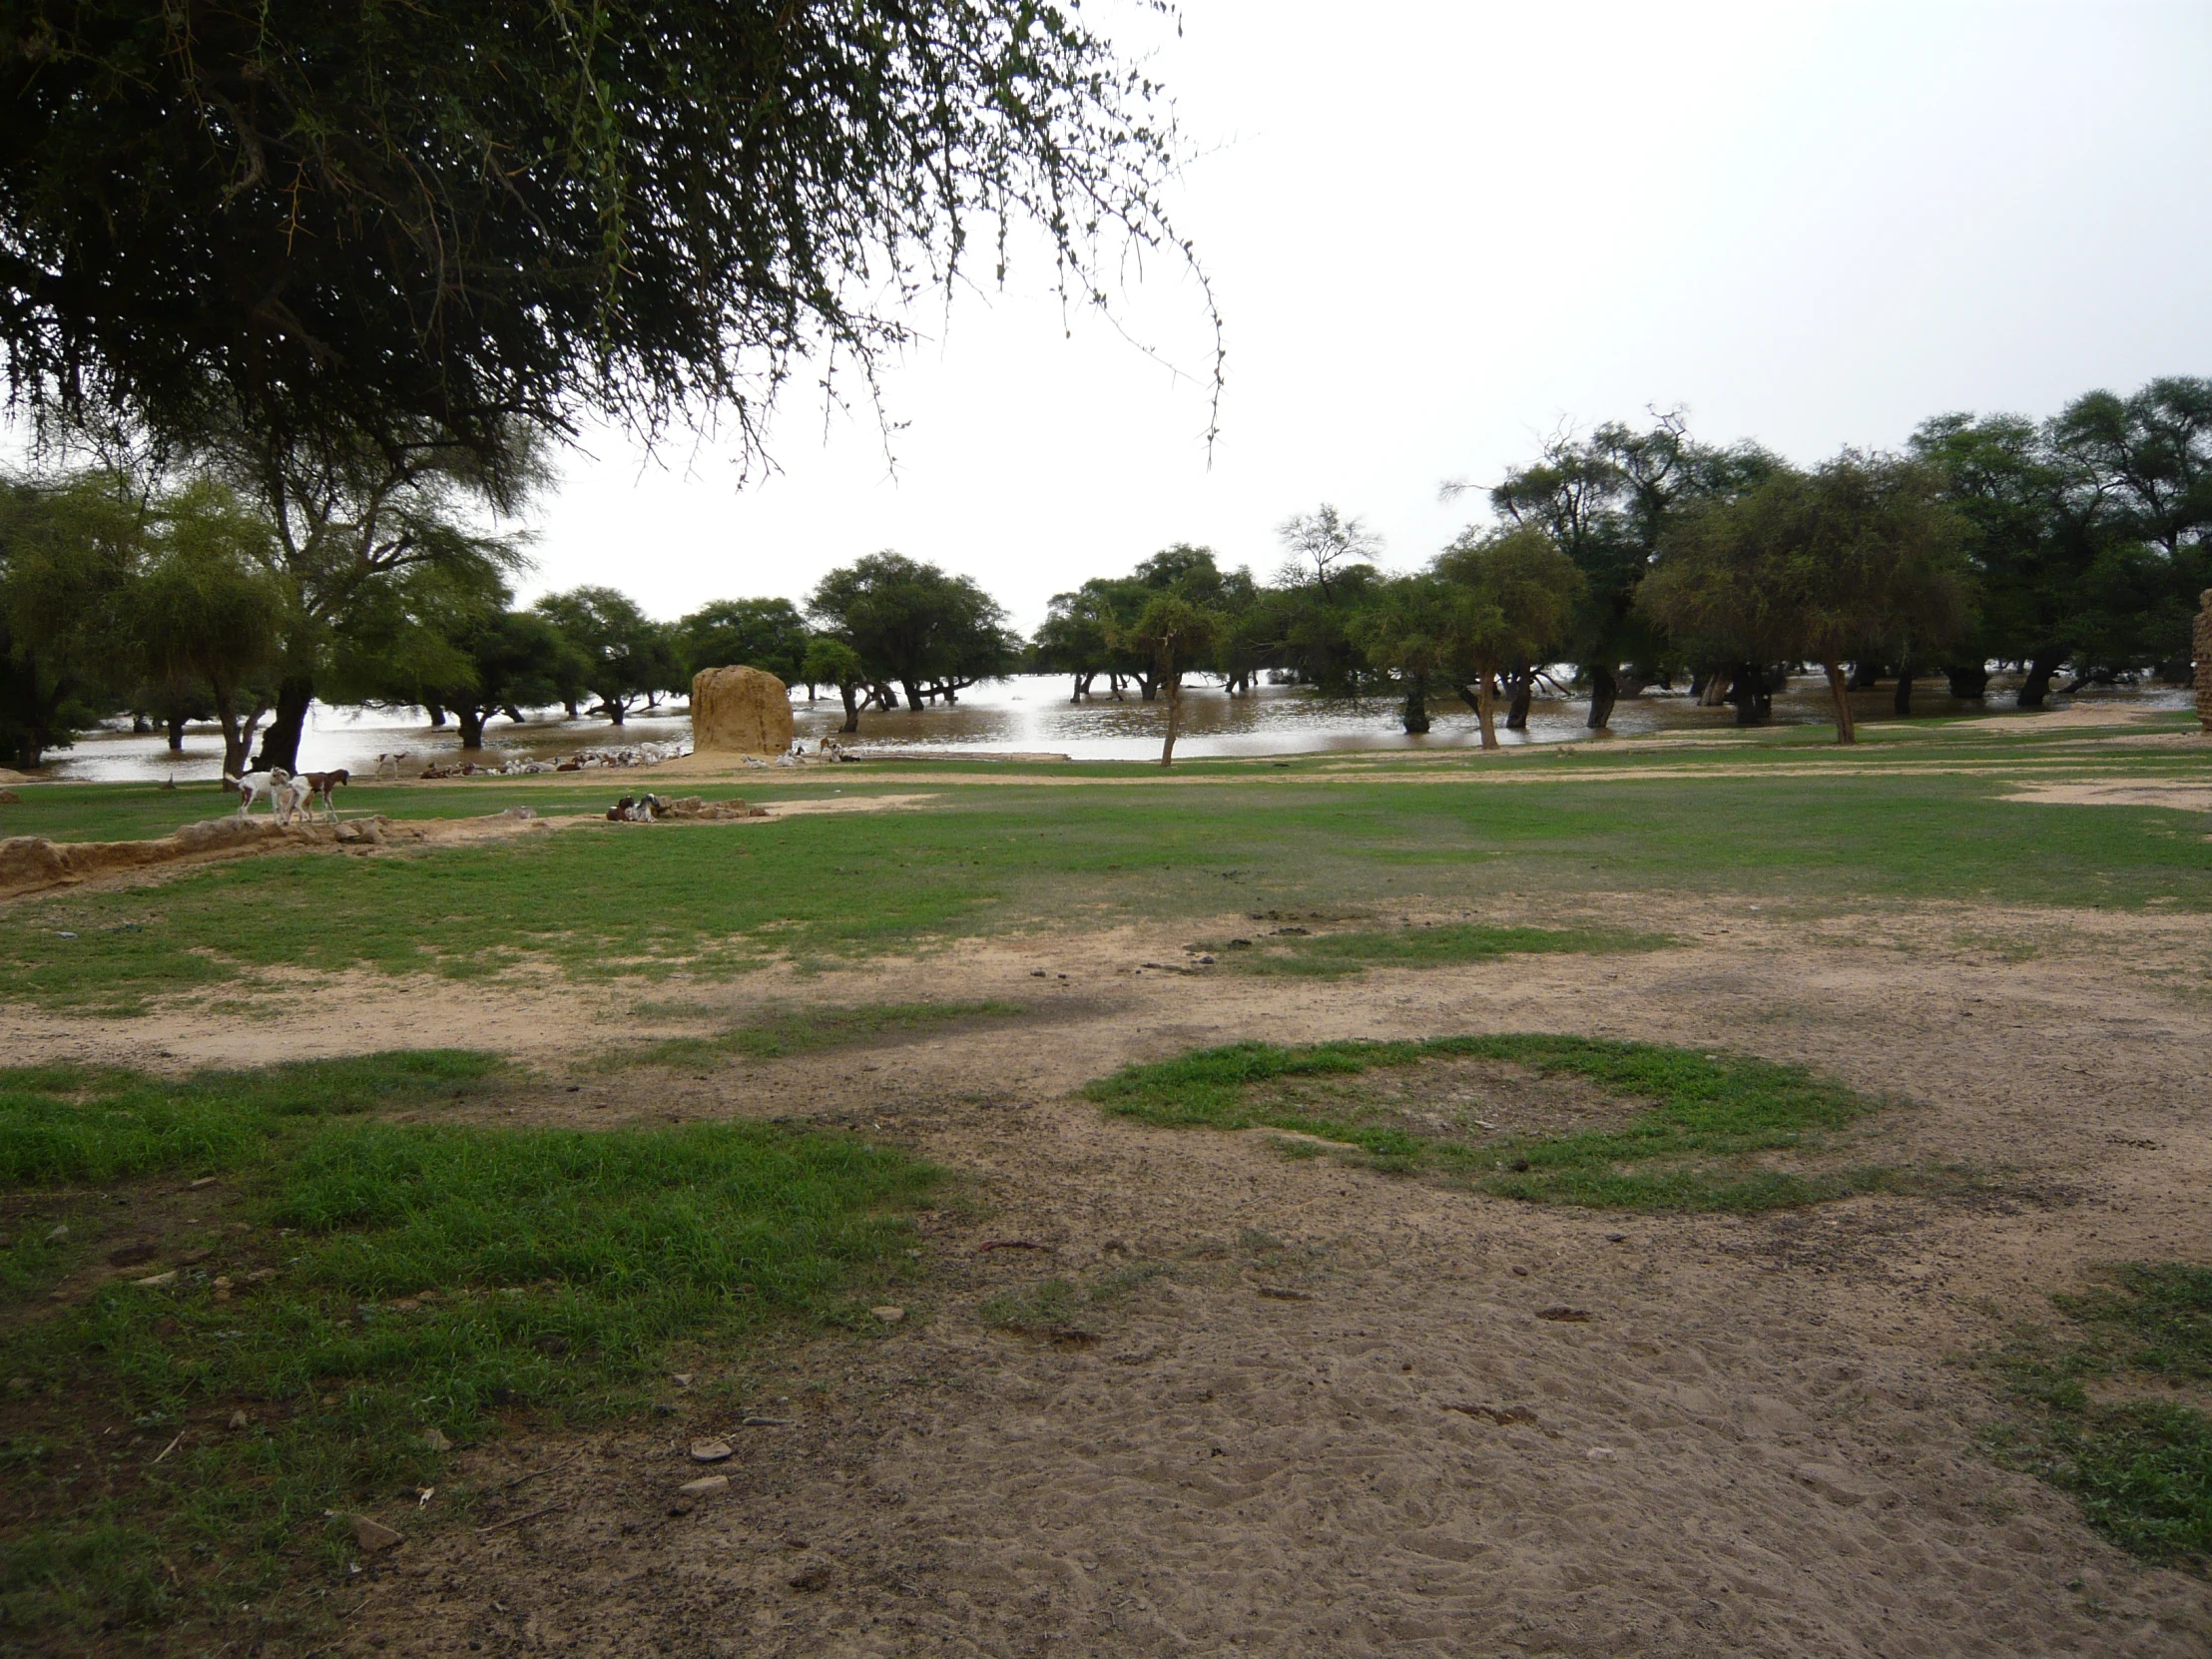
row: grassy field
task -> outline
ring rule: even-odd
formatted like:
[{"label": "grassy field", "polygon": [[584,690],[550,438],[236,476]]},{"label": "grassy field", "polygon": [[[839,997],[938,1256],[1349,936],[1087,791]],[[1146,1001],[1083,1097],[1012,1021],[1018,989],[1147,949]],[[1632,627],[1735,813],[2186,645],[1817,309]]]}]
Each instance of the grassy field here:
[{"label": "grassy field", "polygon": [[[0,1073],[0,1368],[7,1380],[0,1453],[9,1499],[0,1527],[0,1645],[25,1632],[174,1627],[271,1596],[358,1555],[350,1516],[366,1511],[401,1529],[449,1522],[471,1499],[440,1474],[446,1453],[526,1419],[546,1427],[633,1412],[703,1354],[716,1372],[764,1333],[870,1324],[864,1307],[915,1272],[904,1215],[929,1200],[934,1170],[858,1139],[737,1123],[590,1132],[435,1122],[435,1109],[492,1103],[515,1075],[493,1056],[417,1052],[168,1080],[119,1071],[52,1069]],[[446,1486],[435,1514],[393,1494]]]},{"label": "grassy field", "polygon": [[[2023,779],[2212,778],[2212,758],[2194,749],[2101,746],[2066,731],[1995,739],[1957,723],[1910,730],[1842,756],[1795,731],[1748,740],[1529,752],[1500,758],[1217,763],[1164,776],[1152,768],[1003,769],[991,785],[960,781],[974,770],[840,768],[836,789],[931,795],[918,809],[702,828],[579,827],[510,843],[432,849],[366,859],[300,854],[202,867],[148,887],[57,894],[14,903],[0,919],[0,996],[48,1007],[135,1013],[153,998],[247,984],[263,969],[428,973],[469,980],[524,966],[583,980],[732,976],[776,959],[823,964],[931,949],[958,939],[1168,920],[1219,934],[1223,916],[1315,911],[1391,927],[1408,910],[1522,910],[1505,925],[1536,924],[1557,901],[1594,893],[1742,896],[1816,913],[1884,901],[1945,899],[2019,906],[2212,907],[2212,818],[2171,809],[2025,805],[2002,799]],[[60,833],[173,828],[178,796],[131,787],[63,786],[26,792],[8,826]],[[602,805],[626,780],[363,790],[352,805],[418,816],[485,813],[524,801],[544,812]],[[746,790],[764,802],[830,791],[809,779]],[[1295,955],[1329,972],[1357,967],[1318,945]]]}]

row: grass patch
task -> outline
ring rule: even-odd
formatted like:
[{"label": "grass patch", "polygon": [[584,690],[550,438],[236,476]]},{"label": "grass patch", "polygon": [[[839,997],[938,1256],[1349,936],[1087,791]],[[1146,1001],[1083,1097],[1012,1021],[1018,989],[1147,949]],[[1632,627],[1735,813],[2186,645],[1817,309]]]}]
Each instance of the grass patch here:
[{"label": "grass patch", "polygon": [[[1752,1211],[1805,1204],[1852,1193],[1915,1187],[1920,1178],[1889,1168],[1776,1168],[1776,1154],[1800,1163],[1828,1149],[1828,1138],[1880,1104],[1795,1066],[1653,1045],[1535,1033],[1383,1042],[1345,1041],[1297,1047],[1250,1043],[1203,1050],[1167,1062],[1132,1066],[1087,1086],[1084,1093],[1114,1113],[1157,1124],[1231,1129],[1274,1127],[1340,1143],[1386,1170],[1448,1173],[1492,1194],[1528,1201],[1611,1208]],[[1358,1086],[1362,1073],[1449,1058],[1506,1062],[1543,1076],[1570,1075],[1642,1105],[1610,1128],[1558,1135],[1474,1135],[1469,1116],[1439,1130],[1431,1117],[1420,1122]]]},{"label": "grass patch", "polygon": [[713,1035],[680,1037],[616,1051],[593,1062],[599,1070],[641,1065],[684,1066],[714,1062],[734,1055],[755,1058],[779,1058],[845,1047],[913,1033],[959,1021],[1016,1018],[1028,1012],[1024,1004],[989,999],[965,1002],[930,1002],[783,1009]]},{"label": "grass patch", "polygon": [[2088,1523],[2137,1556],[2202,1572],[2212,1565],[2212,1416],[2198,1403],[2150,1393],[2160,1383],[2201,1394],[2212,1382],[2212,1267],[2167,1262],[2126,1264],[2111,1270],[2109,1283],[2086,1295],[2054,1297],[2067,1329],[2023,1332],[1996,1357],[1996,1365],[2020,1413],[1991,1432],[2000,1455],[2074,1494]]},{"label": "grass patch", "polygon": [[[341,1573],[354,1550],[347,1524],[324,1511],[370,1512],[403,1531],[468,1511],[469,1495],[452,1491],[427,1431],[462,1445],[523,1419],[549,1425],[600,1420],[640,1407],[676,1356],[727,1347],[778,1327],[867,1326],[868,1290],[914,1271],[903,1213],[925,1203],[936,1176],[928,1166],[853,1138],[723,1123],[595,1132],[378,1119],[369,1108],[497,1087],[502,1067],[479,1056],[401,1054],[164,1081],[113,1071],[17,1071],[0,1079],[7,1273],[0,1285],[0,1368],[10,1379],[0,1452],[0,1633],[211,1624],[243,1600],[309,1619],[302,1578]],[[428,1516],[404,1493],[429,1484],[446,1488]]]},{"label": "grass patch", "polygon": [[1101,1276],[1084,1288],[1060,1277],[1047,1280],[1025,1290],[1009,1290],[985,1299],[977,1308],[978,1319],[988,1328],[1067,1346],[1088,1347],[1098,1339],[1085,1320],[1148,1283],[1173,1272],[1167,1263],[1139,1262]]},{"label": "grass patch", "polygon": [[1288,936],[1276,934],[1245,944],[1215,946],[1222,962],[1241,971],[1261,974],[1338,977],[1382,967],[1427,968],[1494,959],[1513,954],[1561,952],[1592,953],[1664,949],[1680,942],[1668,935],[1593,928],[1552,928],[1451,923],[1394,929],[1341,931]]}]

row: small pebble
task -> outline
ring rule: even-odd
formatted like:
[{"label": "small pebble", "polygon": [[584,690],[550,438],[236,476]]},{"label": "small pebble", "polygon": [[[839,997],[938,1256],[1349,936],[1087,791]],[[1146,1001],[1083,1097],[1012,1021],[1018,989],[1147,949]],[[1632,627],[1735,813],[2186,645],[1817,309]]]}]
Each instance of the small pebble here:
[{"label": "small pebble", "polygon": [[723,1491],[729,1487],[730,1481],[727,1475],[715,1474],[698,1478],[680,1485],[679,1492],[695,1497]]},{"label": "small pebble", "polygon": [[694,1461],[705,1463],[718,1462],[730,1458],[733,1454],[732,1447],[725,1441],[718,1439],[705,1439],[693,1442],[690,1448],[690,1455]]},{"label": "small pebble", "polygon": [[894,1306],[878,1306],[870,1310],[872,1317],[885,1324],[896,1324],[902,1322],[905,1317],[905,1309]]}]

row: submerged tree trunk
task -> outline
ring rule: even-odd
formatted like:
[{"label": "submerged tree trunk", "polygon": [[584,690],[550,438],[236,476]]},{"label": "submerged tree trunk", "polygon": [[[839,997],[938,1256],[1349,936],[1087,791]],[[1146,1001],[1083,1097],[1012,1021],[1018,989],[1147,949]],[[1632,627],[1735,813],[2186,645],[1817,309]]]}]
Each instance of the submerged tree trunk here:
[{"label": "submerged tree trunk", "polygon": [[859,729],[860,708],[857,696],[858,686],[853,683],[844,683],[838,687],[845,714],[840,730],[842,734],[856,734]]},{"label": "submerged tree trunk", "polygon": [[1181,688],[1179,675],[1166,676],[1167,722],[1161,764],[1164,769],[1172,765],[1173,753],[1179,730]]},{"label": "submerged tree trunk", "polygon": [[1848,689],[1861,691],[1876,689],[1883,666],[1879,660],[1868,659],[1854,662]]},{"label": "submerged tree trunk", "polygon": [[290,774],[298,770],[298,754],[305,718],[313,697],[313,681],[308,675],[285,675],[280,682],[275,712],[263,736],[258,769],[280,768]]},{"label": "submerged tree trunk", "polygon": [[1764,723],[1771,716],[1772,696],[1765,671],[1760,665],[1745,663],[1736,666],[1729,677],[1730,685],[1724,701],[1733,703],[1737,710],[1737,725],[1749,727]]},{"label": "submerged tree trunk", "polygon": [[1823,663],[1835,712],[1838,744],[1847,745],[1856,743],[1856,732],[1849,700],[1849,681],[1840,663]]},{"label": "submerged tree trunk", "polygon": [[1588,730],[1607,730],[1619,693],[1619,682],[1614,668],[1610,665],[1600,665],[1590,669],[1591,689],[1591,704],[1586,724]]},{"label": "submerged tree trunk", "polygon": [[1405,682],[1405,699],[1402,712],[1402,727],[1407,734],[1426,734],[1430,729],[1430,721],[1425,705],[1426,682],[1423,674],[1407,674]]},{"label": "submerged tree trunk", "polygon": [[1915,663],[1908,657],[1899,664],[1893,702],[1893,713],[1900,718],[1910,718],[1913,712],[1912,703],[1915,674]]},{"label": "submerged tree trunk", "polygon": [[423,705],[428,718],[428,723],[433,730],[443,730],[448,723],[447,709],[440,703],[427,703]]},{"label": "submerged tree trunk", "polygon": [[1985,662],[1946,665],[1944,671],[1950,697],[1960,700],[1978,700],[1984,697],[1989,676]]},{"label": "submerged tree trunk", "polygon": [[2026,677],[2017,695],[2016,706],[2020,708],[2043,708],[2046,704],[2051,681],[2063,661],[2062,655],[2055,653],[2037,654],[2029,663]]},{"label": "submerged tree trunk", "polygon": [[465,750],[481,750],[483,745],[484,726],[490,710],[473,707],[461,707],[454,711],[459,727],[461,748]]},{"label": "submerged tree trunk", "polygon": [[183,751],[187,717],[181,714],[172,714],[167,721],[167,746],[170,753],[177,754]]}]

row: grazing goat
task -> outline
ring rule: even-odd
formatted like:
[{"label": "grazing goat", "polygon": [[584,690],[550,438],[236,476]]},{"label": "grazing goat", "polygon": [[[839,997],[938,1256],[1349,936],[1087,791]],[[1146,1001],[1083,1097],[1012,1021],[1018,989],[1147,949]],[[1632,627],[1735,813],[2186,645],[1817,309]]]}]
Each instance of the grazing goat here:
[{"label": "grazing goat", "polygon": [[320,801],[327,821],[335,823],[334,803],[331,796],[334,788],[349,784],[351,774],[343,768],[324,773],[307,773],[299,776],[307,787],[309,798]]},{"label": "grazing goat", "polygon": [[273,790],[273,811],[281,823],[288,826],[294,818],[307,818],[313,790],[306,776],[292,776]]},{"label": "grazing goat", "polygon": [[398,752],[378,755],[373,777],[376,782],[397,782],[400,776],[400,766],[411,759],[411,752]]},{"label": "grazing goat", "polygon": [[225,781],[238,789],[240,797],[238,816],[242,820],[248,818],[255,802],[264,797],[269,797],[273,817],[279,813],[278,792],[288,785],[290,775],[283,768],[271,768],[265,775],[250,771],[239,778],[225,773]]}]

